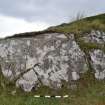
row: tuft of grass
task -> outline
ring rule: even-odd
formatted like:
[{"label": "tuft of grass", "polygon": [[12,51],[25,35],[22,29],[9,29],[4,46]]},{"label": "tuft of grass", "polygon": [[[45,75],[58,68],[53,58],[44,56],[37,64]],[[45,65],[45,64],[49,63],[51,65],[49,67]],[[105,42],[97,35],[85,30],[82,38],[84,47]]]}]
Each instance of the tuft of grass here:
[{"label": "tuft of grass", "polygon": [[87,43],[80,39],[78,39],[78,43],[80,47],[83,51],[89,51],[95,49],[99,49],[103,51],[105,50],[105,46],[102,44],[92,43],[88,42],[90,43]]}]

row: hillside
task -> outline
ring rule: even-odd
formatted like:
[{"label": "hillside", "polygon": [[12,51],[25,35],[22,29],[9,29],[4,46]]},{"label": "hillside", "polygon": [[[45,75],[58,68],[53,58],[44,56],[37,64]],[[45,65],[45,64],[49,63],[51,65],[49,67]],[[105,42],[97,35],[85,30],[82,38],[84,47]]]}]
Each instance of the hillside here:
[{"label": "hillside", "polygon": [[58,26],[48,28],[50,29],[48,30],[54,30],[55,31],[68,33],[71,32],[69,33],[81,34],[85,32],[88,32],[93,29],[94,30],[101,30],[105,31],[105,26],[104,28],[105,24],[105,14],[99,14],[101,15],[91,16],[93,17],[88,17],[81,19],[77,20],[79,19],[76,20],[75,18],[75,21],[68,23],[64,23]]},{"label": "hillside", "polygon": [[[105,13],[100,15],[85,18],[69,23],[65,23],[58,26],[47,28],[49,29],[39,32],[33,32],[17,34],[0,40],[0,68],[1,66],[0,75],[0,105],[69,105],[104,105],[105,103],[104,97],[105,95],[105,37]],[[60,95],[62,96],[68,93],[69,97],[67,98],[56,99],[54,98],[49,99],[43,98],[36,99],[33,95],[42,95],[40,96],[49,95],[53,96],[56,95]]]}]

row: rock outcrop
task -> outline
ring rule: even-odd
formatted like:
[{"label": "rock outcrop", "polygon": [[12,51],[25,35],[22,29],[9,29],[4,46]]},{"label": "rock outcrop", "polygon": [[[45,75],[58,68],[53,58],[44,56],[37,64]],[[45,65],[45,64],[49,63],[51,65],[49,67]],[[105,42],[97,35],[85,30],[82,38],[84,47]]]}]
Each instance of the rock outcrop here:
[{"label": "rock outcrop", "polygon": [[87,43],[91,42],[90,43],[100,44],[102,44],[100,45],[105,44],[105,33],[101,31],[96,31],[93,30],[89,33],[85,34],[85,37],[84,35],[83,40]]},{"label": "rock outcrop", "polygon": [[98,80],[99,79],[103,80],[105,77],[105,53],[102,51],[98,49],[97,50],[91,51],[90,54],[92,62],[91,62],[93,69],[94,67],[95,72],[95,76]]},{"label": "rock outcrop", "polygon": [[[0,40],[0,63],[3,76],[11,81],[15,82],[17,87],[21,87],[24,91],[30,91],[34,88],[38,88],[42,85],[48,86],[55,89],[63,87],[62,86],[62,81],[68,82],[69,84],[73,81],[75,81],[79,79],[81,73],[85,73],[88,69],[88,64],[87,60],[86,55],[82,50],[75,40],[74,35],[70,33],[67,37],[65,34],[61,33],[45,33],[34,36],[35,35],[28,37],[16,37],[8,38]],[[105,77],[105,54],[102,50],[98,49],[92,49],[89,53],[91,59],[90,60],[91,65],[95,72],[95,77],[98,79],[104,79]],[[105,43],[105,34],[97,31],[92,31],[91,33],[82,38],[86,43],[90,42],[94,43],[103,44]]]}]

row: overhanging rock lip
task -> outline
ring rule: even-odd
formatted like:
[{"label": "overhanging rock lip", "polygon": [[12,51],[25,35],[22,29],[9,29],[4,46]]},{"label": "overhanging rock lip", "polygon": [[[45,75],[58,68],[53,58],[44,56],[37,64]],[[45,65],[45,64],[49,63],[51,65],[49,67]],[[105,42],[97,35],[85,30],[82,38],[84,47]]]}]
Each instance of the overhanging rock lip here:
[{"label": "overhanging rock lip", "polygon": [[33,32],[35,31],[31,32],[27,32],[23,33],[15,34],[13,36],[9,36],[4,38],[5,39],[18,38],[24,38],[35,37],[39,35],[45,34],[58,33],[65,34],[65,33],[53,30],[44,30],[42,31],[37,31]]}]

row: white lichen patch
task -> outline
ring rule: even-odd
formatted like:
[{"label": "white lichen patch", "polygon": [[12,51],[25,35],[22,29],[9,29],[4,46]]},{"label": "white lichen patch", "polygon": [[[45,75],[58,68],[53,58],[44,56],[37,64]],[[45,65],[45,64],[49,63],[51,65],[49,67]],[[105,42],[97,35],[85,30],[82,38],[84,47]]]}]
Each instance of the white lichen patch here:
[{"label": "white lichen patch", "polygon": [[78,80],[80,78],[78,74],[76,73],[78,72],[72,72],[72,76],[73,80]]},{"label": "white lichen patch", "polygon": [[105,54],[102,50],[96,49],[98,50],[95,50],[91,52],[90,53],[92,64],[93,69],[94,67],[95,73],[95,77],[98,79],[104,79],[105,77]]}]

